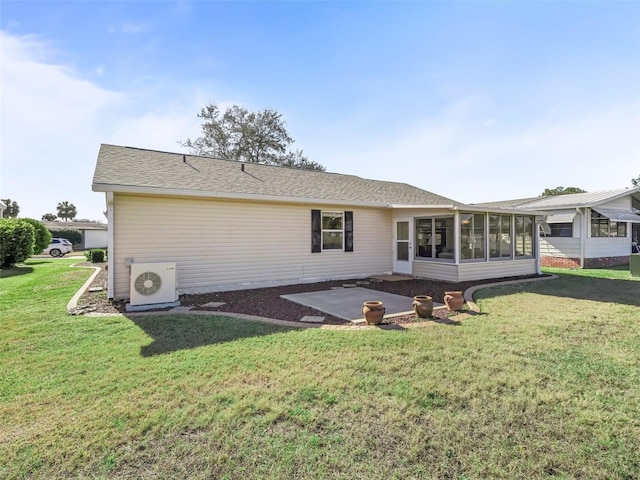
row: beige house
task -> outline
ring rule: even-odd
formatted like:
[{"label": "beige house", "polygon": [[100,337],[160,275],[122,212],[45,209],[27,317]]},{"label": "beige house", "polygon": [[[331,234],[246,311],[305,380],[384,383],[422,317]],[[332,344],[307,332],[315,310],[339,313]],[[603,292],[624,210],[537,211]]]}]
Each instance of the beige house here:
[{"label": "beige house", "polygon": [[622,189],[532,198],[491,203],[478,204],[486,208],[499,207],[517,208],[523,211],[545,211],[545,216],[540,235],[540,247],[541,265],[546,266],[574,268],[588,268],[629,264],[629,253],[640,253],[638,242],[640,235],[640,188],[622,188]]},{"label": "beige house", "polygon": [[278,167],[103,144],[98,156],[92,189],[106,194],[108,222],[109,273],[108,296],[114,299],[129,298],[132,286],[130,279],[136,263],[175,262],[176,289],[181,294],[244,289],[337,279],[361,278],[393,272],[449,281],[459,281],[533,274],[539,273],[537,232],[539,212],[508,208],[470,206],[406,184],[365,179],[355,176]]}]

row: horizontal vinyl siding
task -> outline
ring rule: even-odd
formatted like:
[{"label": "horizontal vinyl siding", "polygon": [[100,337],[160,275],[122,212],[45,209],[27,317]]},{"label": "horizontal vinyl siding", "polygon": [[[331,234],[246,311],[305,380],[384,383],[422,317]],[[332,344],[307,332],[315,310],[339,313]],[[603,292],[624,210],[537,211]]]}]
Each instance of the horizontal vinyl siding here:
[{"label": "horizontal vinyl siding", "polygon": [[[129,297],[129,268],[124,265],[125,258],[132,257],[136,263],[170,261],[177,263],[177,288],[180,293],[195,293],[309,281],[321,279],[361,276],[391,271],[392,232],[390,211],[384,210],[315,205],[288,205],[200,199],[156,197],[116,194],[114,204],[115,257],[115,298]],[[334,211],[350,210],[354,212],[354,252],[331,252],[311,253],[311,208]]]},{"label": "horizontal vinyl siding", "polygon": [[535,259],[521,259],[515,260],[481,262],[475,262],[463,263],[459,265],[459,281],[469,281],[492,278],[498,278],[514,276],[529,275],[536,274],[536,263]]},{"label": "horizontal vinyl siding", "polygon": [[483,262],[470,262],[457,265],[449,263],[417,261],[413,262],[413,274],[418,277],[454,282],[463,281],[470,281],[491,278],[497,278],[536,274],[536,261],[533,259],[525,259]]},{"label": "horizontal vinyl siding", "polygon": [[[594,238],[588,238],[585,247],[585,258],[613,257],[630,255],[631,250],[631,239],[627,237],[615,238],[617,237],[604,237],[600,238],[596,237]],[[631,230],[629,224],[627,224],[627,235],[629,235]]]},{"label": "horizontal vinyl siding", "polygon": [[540,254],[542,257],[547,256],[551,256],[569,258],[580,258],[580,238],[552,237],[540,237]]},{"label": "horizontal vinyl siding", "polygon": [[413,275],[419,277],[445,281],[456,282],[458,281],[458,266],[452,263],[428,261],[414,261],[412,264],[412,271]]},{"label": "horizontal vinyl siding", "polygon": [[[604,203],[600,205],[603,208],[610,209],[610,208],[614,209],[618,209],[629,210],[631,207],[631,195],[628,195],[609,202]],[[598,206],[594,206],[593,209],[597,211]]]}]

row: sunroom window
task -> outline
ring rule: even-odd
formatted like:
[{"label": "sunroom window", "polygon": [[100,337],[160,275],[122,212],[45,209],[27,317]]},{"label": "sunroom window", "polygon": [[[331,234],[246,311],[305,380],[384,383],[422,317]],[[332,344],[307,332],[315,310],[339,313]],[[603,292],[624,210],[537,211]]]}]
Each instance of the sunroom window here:
[{"label": "sunroom window", "polygon": [[460,257],[463,260],[485,259],[485,214],[461,213],[460,218],[461,223],[460,228],[461,234]]},{"label": "sunroom window", "polygon": [[416,250],[415,254],[417,259],[438,259],[450,261],[454,259],[454,221],[453,217],[436,217],[434,218],[418,218],[415,220]]},{"label": "sunroom window", "polygon": [[515,253],[516,257],[529,257],[534,255],[534,225],[535,227],[534,217],[530,216],[521,216],[517,215],[514,217],[515,221]]},{"label": "sunroom window", "polygon": [[493,214],[489,216],[489,244],[490,258],[512,258],[511,237],[511,215],[497,215]]}]

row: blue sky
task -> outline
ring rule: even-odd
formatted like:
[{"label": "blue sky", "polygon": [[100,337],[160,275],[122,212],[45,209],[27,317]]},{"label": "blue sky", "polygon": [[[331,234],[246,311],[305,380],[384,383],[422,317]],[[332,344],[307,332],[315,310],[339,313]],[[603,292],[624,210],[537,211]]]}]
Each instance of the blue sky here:
[{"label": "blue sky", "polygon": [[281,112],[298,147],[329,171],[376,179],[404,182],[468,203],[539,195],[545,188],[575,186],[591,191],[628,187],[640,172],[640,2],[509,2],[316,2],[110,1],[0,1],[0,197],[18,201],[21,216],[40,218],[65,200],[77,205],[79,217],[103,221],[104,195],[90,191],[99,144],[106,143],[182,152],[178,141],[199,136],[198,111],[210,102],[241,105],[253,110],[268,108]]}]

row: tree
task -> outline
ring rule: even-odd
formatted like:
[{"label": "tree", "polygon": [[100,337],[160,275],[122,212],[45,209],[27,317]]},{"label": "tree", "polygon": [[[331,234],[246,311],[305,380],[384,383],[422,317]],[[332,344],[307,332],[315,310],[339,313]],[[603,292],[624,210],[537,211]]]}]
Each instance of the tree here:
[{"label": "tree", "polygon": [[636,178],[631,180],[632,185],[635,187],[640,187],[640,175]]},{"label": "tree", "polygon": [[541,196],[545,197],[546,196],[563,195],[567,194],[582,193],[586,193],[586,191],[577,187],[567,187],[565,188],[560,186],[553,189],[545,189]]},{"label": "tree", "polygon": [[0,200],[4,204],[6,208],[3,215],[6,218],[16,218],[19,213],[19,206],[16,202],[9,199]]},{"label": "tree", "polygon": [[252,112],[236,105],[228,107],[223,114],[216,104],[209,104],[197,115],[204,120],[201,126],[203,135],[194,140],[188,139],[184,142],[178,142],[184,147],[188,147],[191,154],[211,156],[226,159],[270,165],[277,165],[305,169],[324,171],[324,167],[316,162],[310,161],[303,155],[302,150],[290,151],[289,147],[294,141],[286,129],[286,122],[282,119],[282,115],[274,110],[266,109],[256,112]]},{"label": "tree", "polygon": [[75,206],[67,201],[63,201],[57,205],[57,209],[58,217],[66,221],[75,218],[77,214],[77,210]]},{"label": "tree", "polygon": [[42,215],[42,221],[54,221],[58,218],[55,214],[49,213]]}]

